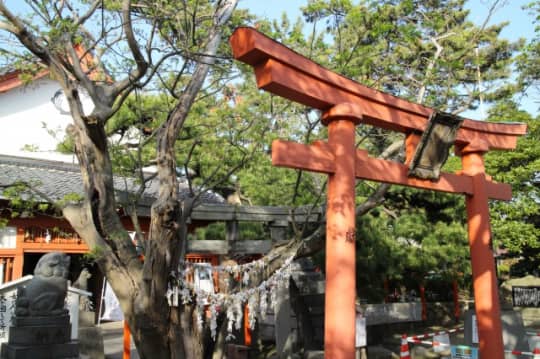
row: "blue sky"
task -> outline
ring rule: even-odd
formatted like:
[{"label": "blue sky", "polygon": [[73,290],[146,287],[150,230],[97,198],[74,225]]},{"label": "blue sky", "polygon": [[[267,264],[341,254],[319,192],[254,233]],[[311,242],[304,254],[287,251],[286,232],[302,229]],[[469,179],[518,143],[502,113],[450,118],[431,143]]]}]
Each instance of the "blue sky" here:
[{"label": "blue sky", "polygon": [[[490,24],[499,23],[506,21],[510,22],[502,32],[501,36],[510,40],[515,40],[521,37],[531,39],[534,35],[534,31],[533,16],[528,13],[528,11],[521,8],[533,0],[503,0],[501,5],[491,17]],[[307,4],[308,0],[274,0],[270,2],[257,0],[240,0],[238,8],[247,8],[259,16],[264,16],[271,19],[280,17],[283,12],[287,12],[289,17],[294,19],[301,15],[299,8]],[[493,0],[468,0],[467,7],[471,11],[469,15],[470,20],[478,24],[482,24],[488,15],[489,5]],[[538,114],[538,103],[535,103],[533,98],[528,97],[521,99],[522,108],[534,115]],[[467,113],[463,115],[478,119],[482,116],[478,113]]]},{"label": "blue sky", "polygon": [[[528,15],[527,11],[522,9],[523,6],[531,2],[533,0],[503,0],[503,4],[492,17],[491,23],[498,23],[504,21],[511,22],[503,32],[503,36],[511,39],[515,39],[521,36],[529,38],[534,35],[534,26],[532,22],[532,16]],[[257,0],[240,0],[239,4],[239,8],[248,8],[256,14],[270,18],[279,18],[283,12],[287,12],[290,18],[295,18],[300,15],[299,8],[307,4],[308,0],[274,0],[270,2]],[[489,4],[493,1],[485,0],[469,0],[466,7],[471,10],[470,19],[476,23],[482,23],[488,14]]]}]

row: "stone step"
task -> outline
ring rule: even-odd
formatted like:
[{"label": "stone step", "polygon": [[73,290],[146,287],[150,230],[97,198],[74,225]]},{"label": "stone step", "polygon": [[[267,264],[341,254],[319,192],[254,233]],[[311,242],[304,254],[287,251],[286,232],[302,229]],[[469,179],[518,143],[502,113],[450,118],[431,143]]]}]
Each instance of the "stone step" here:
[{"label": "stone step", "polygon": [[314,306],[324,307],[324,303],[325,303],[323,294],[307,294],[302,296],[302,301],[308,306]]},{"label": "stone step", "polygon": [[56,316],[16,316],[12,318],[12,326],[19,326],[23,327],[28,326],[36,326],[59,325],[66,325],[66,326],[70,324],[70,317],[67,313],[66,315]]},{"label": "stone step", "polygon": [[306,351],[304,354],[304,359],[324,359],[324,351]]},{"label": "stone step", "polygon": [[2,350],[1,357],[5,359],[79,359],[79,353],[78,344],[75,340],[68,343],[40,345],[29,346],[10,344],[6,344],[2,345]]},{"label": "stone step", "polygon": [[301,272],[293,272],[291,275],[294,280],[298,285],[299,281],[301,283],[308,281],[324,281],[324,277],[321,273],[315,272],[307,272],[303,271]]},{"label": "stone step", "polygon": [[71,325],[66,325],[31,326],[15,327],[10,327],[8,343],[16,345],[37,345],[60,344],[69,342],[71,337]]},{"label": "stone step", "polygon": [[311,259],[307,258],[299,258],[301,259],[296,259],[292,264],[292,270],[295,271],[304,271],[308,272],[315,271],[316,267]]},{"label": "stone step", "polygon": [[299,290],[299,294],[303,296],[305,295],[322,294],[324,293],[325,289],[325,281],[321,280],[317,281],[312,281],[296,282],[296,284]]}]

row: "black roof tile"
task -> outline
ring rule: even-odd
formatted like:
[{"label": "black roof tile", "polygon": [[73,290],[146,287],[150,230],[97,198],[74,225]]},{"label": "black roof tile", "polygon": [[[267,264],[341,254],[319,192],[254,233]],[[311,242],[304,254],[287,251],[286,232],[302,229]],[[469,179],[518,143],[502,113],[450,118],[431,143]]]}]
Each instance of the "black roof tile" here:
[{"label": "black roof tile", "polygon": [[[75,194],[83,195],[82,179],[78,165],[55,161],[2,155],[0,155],[0,186],[4,187],[19,181],[35,186],[36,190],[53,200],[58,200],[63,199],[66,195]],[[137,182],[134,178],[118,177],[114,177],[114,183],[115,189],[120,196],[129,192],[134,192],[139,189]],[[147,183],[147,187],[141,200],[141,205],[145,206],[149,206],[156,197],[159,189],[157,180],[153,179]],[[225,203],[223,197],[211,191],[206,191],[200,197],[201,204]],[[179,186],[180,200],[189,197],[189,189],[187,183],[180,181]],[[2,196],[2,190],[0,187],[0,196]],[[41,198],[46,201],[48,198]]]}]

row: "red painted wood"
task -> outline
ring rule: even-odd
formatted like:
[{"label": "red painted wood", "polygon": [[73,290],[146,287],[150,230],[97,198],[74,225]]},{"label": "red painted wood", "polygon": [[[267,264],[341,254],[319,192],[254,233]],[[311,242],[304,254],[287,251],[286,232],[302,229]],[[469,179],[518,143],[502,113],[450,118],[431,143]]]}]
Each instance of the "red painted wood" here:
[{"label": "red painted wood", "polygon": [[[442,173],[438,181],[423,180],[407,176],[408,167],[399,163],[380,159],[370,158],[366,151],[356,150],[356,169],[355,174],[356,178],[363,179],[438,191],[462,194],[473,194],[472,178],[468,176],[446,173]],[[312,145],[305,145],[293,142],[274,140],[272,144],[272,165],[293,168],[329,174],[335,172],[335,159],[332,152],[327,143],[320,141]],[[505,184],[486,181],[486,190],[490,199],[511,200],[511,187]]]},{"label": "red painted wood", "polygon": [[457,280],[453,280],[452,285],[453,292],[454,310],[454,315],[456,322],[459,321],[460,313],[459,295],[459,291],[458,284]]},{"label": "red painted wood", "polygon": [[485,183],[486,182],[482,154],[474,152],[465,154],[462,159],[463,168],[465,173],[472,176],[473,182],[474,194],[466,196],[466,203],[468,223],[468,234],[470,247],[475,305],[478,326],[480,359],[504,359],[504,348],[502,336],[502,330],[496,273],[494,258],[491,248],[491,234],[490,230],[488,198]]},{"label": "red painted wood", "polygon": [[[394,184],[409,186],[424,189],[461,194],[473,194],[473,186],[471,177],[467,176],[448,173],[441,173],[439,180],[437,181],[424,180],[408,176],[408,167],[402,164],[396,162],[368,157],[367,152],[363,151],[357,151],[357,162],[361,162],[357,166],[356,177],[366,179]],[[486,190],[490,199],[511,200],[511,186],[507,184],[490,182],[486,182]]]},{"label": "red painted wood", "polygon": [[426,321],[427,319],[427,303],[425,293],[425,288],[423,284],[420,284],[419,287],[419,291],[421,302],[421,317],[423,321]]},{"label": "red painted wood", "polygon": [[414,157],[416,150],[417,147],[420,142],[422,136],[418,133],[409,133],[406,135],[405,142],[405,159],[404,164],[408,166],[412,161]]},{"label": "red painted wood", "polygon": [[311,145],[305,145],[294,142],[279,140],[272,141],[272,164],[275,166],[287,167],[329,174],[335,172],[335,158],[333,152],[329,149],[328,144],[321,142]]},{"label": "red painted wood", "polygon": [[[7,92],[16,88],[24,85],[24,82],[20,79],[21,71],[17,70],[6,74],[0,77],[0,93]],[[49,74],[49,70],[42,70],[36,74],[33,78],[34,81],[45,76]]]},{"label": "red painted wood", "polygon": [[[253,66],[259,87],[283,97],[323,111],[322,122],[329,125],[329,144],[321,142],[314,147],[275,140],[273,147],[273,164],[329,174],[329,184],[327,218],[327,280],[325,318],[325,358],[354,358],[354,337],[351,344],[350,335],[354,335],[354,326],[349,323],[354,317],[354,312],[349,314],[349,301],[355,301],[354,258],[348,257],[341,239],[354,231],[354,177],[429,189],[466,194],[469,238],[473,271],[475,302],[478,319],[481,359],[502,359],[504,354],[493,256],[489,247],[490,238],[488,198],[511,199],[510,186],[486,180],[482,154],[492,149],[514,149],[518,138],[526,132],[525,124],[489,123],[465,119],[457,133],[455,143],[463,162],[463,175],[443,174],[437,182],[408,178],[406,165],[371,158],[364,152],[354,150],[354,125],[360,119],[367,124],[409,134],[406,143],[407,158],[409,162],[418,140],[418,133],[425,129],[429,118],[434,110],[366,87],[324,68],[253,29],[239,27],[230,39],[235,58]],[[353,129],[341,130],[342,123]]]},{"label": "red painted wood", "polygon": [[131,349],[131,334],[127,321],[124,321],[123,332],[123,354],[122,358],[125,359],[130,359]]},{"label": "red painted wood", "polygon": [[[275,94],[317,109],[343,112],[342,106],[350,106],[353,111],[355,106],[362,109],[364,116],[364,122],[376,126],[406,133],[423,130],[430,115],[434,110],[367,87],[324,68],[319,65],[251,28],[237,28],[230,40],[235,58],[253,66],[256,74],[258,86]],[[486,142],[491,149],[515,149],[517,137],[526,133],[526,124],[490,123],[465,119],[457,135],[456,142],[466,144],[481,140]],[[337,115],[330,112],[330,116]]]},{"label": "red painted wood", "polygon": [[336,88],[342,88],[355,93],[362,97],[366,97],[378,102],[395,105],[403,108],[408,107],[408,111],[415,112],[424,116],[429,116],[432,110],[423,106],[411,103],[398,97],[375,90],[328,70],[272,39],[252,28],[245,27],[241,27],[236,29],[230,39],[230,43],[232,48],[234,57],[239,60],[253,66],[258,65],[269,59],[274,59],[295,69],[295,72],[299,72],[309,74],[315,79],[334,84]]},{"label": "red painted wood", "polygon": [[335,161],[335,172],[329,175],[327,203],[326,246],[325,325],[324,346],[326,359],[355,359],[355,322],[356,314],[355,301],[356,295],[355,212],[355,160],[354,156],[355,148],[355,125],[353,121],[345,120],[330,121],[328,128],[329,136],[329,146],[334,155]]}]

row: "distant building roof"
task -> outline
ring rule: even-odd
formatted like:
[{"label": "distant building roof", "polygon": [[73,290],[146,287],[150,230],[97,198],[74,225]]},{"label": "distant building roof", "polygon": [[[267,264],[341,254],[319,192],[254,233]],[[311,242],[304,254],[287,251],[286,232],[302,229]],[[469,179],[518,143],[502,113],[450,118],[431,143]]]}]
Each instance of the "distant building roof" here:
[{"label": "distant building roof", "polygon": [[[83,189],[81,175],[78,165],[56,161],[0,155],[0,186],[5,186],[13,184],[14,182],[21,181],[35,187],[35,189],[50,199],[57,201],[63,199],[66,195],[75,194],[83,195]],[[136,191],[138,187],[137,181],[133,178],[121,177],[115,177],[114,182],[114,186],[117,193],[117,197],[123,197],[127,193]],[[149,207],[157,195],[159,187],[157,180],[154,179],[147,182],[147,187],[140,202],[143,207]],[[200,197],[201,204],[218,204],[226,202],[222,196],[211,191],[206,191]],[[188,198],[190,194],[187,183],[180,181],[179,186],[180,199]],[[147,215],[148,211],[143,211],[141,214]],[[2,191],[0,188],[0,197],[2,197]],[[46,201],[48,198],[41,198]]]},{"label": "distant building roof", "polygon": [[8,74],[16,72],[16,69],[12,67],[7,66],[5,67],[0,67],[0,77],[4,76]]},{"label": "distant building roof", "polygon": [[[89,79],[96,80],[100,79],[103,81],[110,81],[110,74],[102,68],[96,65],[96,61],[93,53],[88,51],[81,45],[78,44],[73,47],[79,58],[80,64],[84,71],[89,71]],[[8,65],[0,68],[0,93],[6,92],[26,84],[20,78],[21,71],[13,66]],[[30,60],[27,64],[32,65],[43,65],[41,69],[36,69],[36,71],[33,75],[33,80],[41,78],[50,74],[49,69],[39,60],[35,57],[35,61]]]},{"label": "distant building roof", "polygon": [[[11,67],[0,68],[0,93],[6,92],[24,85],[24,83],[19,76],[21,73],[21,71]],[[36,73],[33,78],[35,80],[43,77],[49,75],[49,70],[44,69]]]}]

